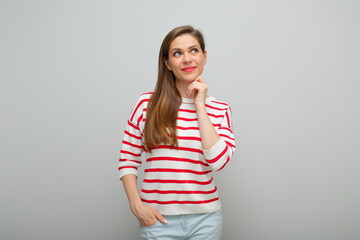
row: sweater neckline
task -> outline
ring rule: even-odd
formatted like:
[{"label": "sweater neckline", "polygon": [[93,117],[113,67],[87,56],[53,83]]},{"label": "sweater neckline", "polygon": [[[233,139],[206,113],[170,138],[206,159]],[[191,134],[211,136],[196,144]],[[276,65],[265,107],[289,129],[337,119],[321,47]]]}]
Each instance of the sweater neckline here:
[{"label": "sweater neckline", "polygon": [[[194,103],[195,101],[195,99],[193,98],[186,98],[182,97],[181,100],[182,98],[181,102],[184,103]],[[207,102],[208,102],[213,98],[211,96],[207,96],[206,101]]]}]

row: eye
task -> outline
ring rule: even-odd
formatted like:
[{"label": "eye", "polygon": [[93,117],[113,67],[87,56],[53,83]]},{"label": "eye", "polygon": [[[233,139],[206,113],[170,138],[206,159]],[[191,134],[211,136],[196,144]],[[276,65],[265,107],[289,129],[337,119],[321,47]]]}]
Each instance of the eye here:
[{"label": "eye", "polygon": [[191,49],[191,53],[198,53],[200,51],[196,48],[192,48],[194,49]]},{"label": "eye", "polygon": [[179,51],[177,51],[173,53],[173,57],[174,55],[176,57],[181,55],[181,52]]}]

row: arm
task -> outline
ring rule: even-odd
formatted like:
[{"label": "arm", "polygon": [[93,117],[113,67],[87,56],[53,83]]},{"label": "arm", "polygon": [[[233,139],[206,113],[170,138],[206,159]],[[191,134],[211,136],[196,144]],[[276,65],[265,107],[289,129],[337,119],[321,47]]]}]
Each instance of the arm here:
[{"label": "arm", "polygon": [[137,218],[142,226],[150,226],[156,223],[158,220],[163,223],[167,223],[164,217],[155,209],[143,204],[139,195],[137,184],[137,177],[134,175],[130,174],[125,176],[121,178],[123,185],[126,194],[129,201],[130,208],[133,213]]},{"label": "arm", "polygon": [[143,108],[141,105],[144,101],[143,99],[139,99],[132,112],[125,130],[120,153],[119,166],[119,178],[122,180],[123,186],[127,196],[131,210],[138,219],[142,226],[149,226],[155,224],[157,220],[165,223],[165,219],[154,209],[143,204],[138,191],[137,180],[137,170],[141,165],[141,155],[144,150],[141,132],[139,125],[139,122],[142,116]]},{"label": "arm", "polygon": [[219,134],[217,132],[214,127],[209,118],[204,103],[204,105],[196,106],[196,112],[197,110],[199,129],[202,143],[202,147],[205,151],[209,149],[217,143],[220,138]]},{"label": "arm", "polygon": [[231,124],[231,111],[229,107],[226,111],[223,119],[221,125],[217,131],[220,137],[220,139],[209,149],[204,149],[203,152],[206,161],[208,162],[212,169],[217,170],[221,170],[228,163],[232,156],[235,151],[235,139],[232,131]]},{"label": "arm", "polygon": [[219,134],[217,132],[211,122],[207,114],[205,105],[207,96],[208,87],[202,78],[198,77],[194,82],[189,85],[188,90],[188,96],[195,95],[195,105],[198,118],[199,129],[202,143],[202,147],[206,150],[211,148],[220,138]]},{"label": "arm", "polygon": [[207,91],[208,87],[201,77],[198,77],[193,83],[189,85],[188,90],[189,95],[195,94],[195,104],[198,117],[198,121],[204,156],[206,161],[208,162],[212,169],[217,170],[221,170],[227,163],[229,161],[235,150],[235,141],[230,124],[231,112],[229,107],[226,112],[223,120],[221,126],[218,131],[216,130],[211,122],[206,110],[205,105],[207,95]]}]

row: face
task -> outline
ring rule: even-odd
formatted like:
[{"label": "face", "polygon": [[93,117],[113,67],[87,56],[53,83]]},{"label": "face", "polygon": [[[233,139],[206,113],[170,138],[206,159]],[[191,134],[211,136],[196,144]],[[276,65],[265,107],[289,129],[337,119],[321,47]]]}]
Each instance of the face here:
[{"label": "face", "polygon": [[190,83],[203,73],[204,66],[206,63],[206,52],[201,51],[200,45],[196,38],[193,37],[189,34],[185,34],[177,37],[171,42],[170,47],[168,59],[164,61],[168,69],[173,72],[177,81],[181,81]]}]

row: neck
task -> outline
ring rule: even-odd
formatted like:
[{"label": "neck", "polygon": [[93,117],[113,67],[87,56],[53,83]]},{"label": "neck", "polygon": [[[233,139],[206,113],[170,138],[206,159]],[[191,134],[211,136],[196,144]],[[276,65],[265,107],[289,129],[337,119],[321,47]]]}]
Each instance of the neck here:
[{"label": "neck", "polygon": [[175,83],[178,90],[183,98],[193,98],[193,96],[189,96],[187,93],[188,87],[191,83],[187,83],[182,81],[180,81],[176,79],[176,82]]}]

